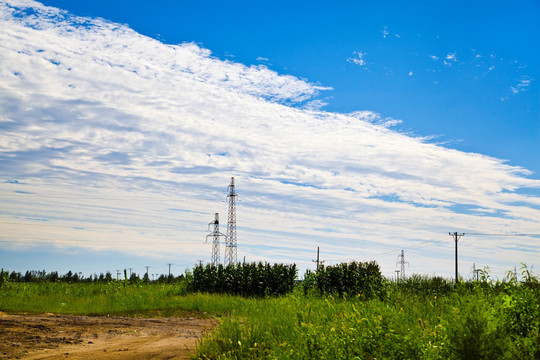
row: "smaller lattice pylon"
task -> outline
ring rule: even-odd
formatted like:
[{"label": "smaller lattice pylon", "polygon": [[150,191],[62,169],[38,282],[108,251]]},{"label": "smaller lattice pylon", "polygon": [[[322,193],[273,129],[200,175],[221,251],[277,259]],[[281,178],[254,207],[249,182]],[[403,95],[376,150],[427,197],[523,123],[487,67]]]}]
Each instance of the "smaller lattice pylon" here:
[{"label": "smaller lattice pylon", "polygon": [[399,277],[399,279],[404,280],[405,280],[406,276],[405,275],[405,265],[409,266],[408,265],[410,264],[406,261],[405,262],[404,250],[401,250],[401,254],[399,255],[398,256],[399,261],[395,264],[400,264]]},{"label": "smaller lattice pylon", "polygon": [[[220,249],[219,251],[220,245],[219,238],[227,236],[219,231],[219,214],[215,212],[215,217],[214,221],[210,222],[208,225],[208,231],[212,232],[206,236],[206,243],[208,242],[208,238],[212,238],[212,246],[211,265],[218,266],[220,259]],[[213,226],[213,230],[211,230],[212,224]]]}]

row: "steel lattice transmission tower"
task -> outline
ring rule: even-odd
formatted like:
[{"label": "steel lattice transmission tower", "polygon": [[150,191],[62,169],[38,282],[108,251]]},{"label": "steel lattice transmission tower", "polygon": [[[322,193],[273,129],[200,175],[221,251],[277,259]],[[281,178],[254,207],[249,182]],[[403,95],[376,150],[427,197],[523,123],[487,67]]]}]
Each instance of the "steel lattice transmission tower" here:
[{"label": "steel lattice transmission tower", "polygon": [[227,231],[225,252],[225,256],[224,265],[235,264],[237,261],[237,241],[236,218],[236,201],[237,195],[235,191],[235,186],[234,177],[231,177],[231,182],[228,188],[228,194],[227,196],[229,205],[228,210],[228,218]]},{"label": "steel lattice transmission tower", "polygon": [[400,264],[399,279],[404,280],[406,279],[405,271],[405,267],[406,263],[408,266],[409,264],[406,260],[405,262],[404,250],[401,250],[401,254],[399,256],[398,254],[398,259],[401,259],[395,264]]},{"label": "steel lattice transmission tower", "polygon": [[212,236],[212,250],[211,265],[218,266],[220,261],[219,248],[220,245],[219,240],[220,237],[225,237],[226,235],[219,232],[219,214],[215,212],[215,217],[214,221],[208,224],[208,232],[213,224],[213,231],[205,237],[208,243],[208,238]]}]

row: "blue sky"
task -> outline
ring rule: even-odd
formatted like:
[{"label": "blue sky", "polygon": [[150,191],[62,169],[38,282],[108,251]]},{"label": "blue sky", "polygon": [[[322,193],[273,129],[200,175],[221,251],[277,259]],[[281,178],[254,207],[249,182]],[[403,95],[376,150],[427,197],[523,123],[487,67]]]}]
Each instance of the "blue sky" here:
[{"label": "blue sky", "polygon": [[[210,50],[214,56],[246,64],[264,64],[282,74],[288,74],[334,88],[320,97],[326,103],[325,110],[345,113],[367,109],[395,119],[403,120],[402,129],[423,136],[438,136],[437,141],[448,141],[453,148],[496,156],[540,174],[539,146],[540,140],[540,104],[538,79],[540,74],[540,50],[535,45],[540,37],[540,4],[536,1],[523,1],[518,4],[504,1],[413,2],[391,1],[383,5],[375,1],[298,2],[282,1],[263,3],[248,1],[221,2],[159,1],[150,3],[143,1],[105,1],[77,2],[45,0],[45,4],[69,10],[78,15],[100,17],[128,25],[138,32],[171,44],[193,41]],[[360,52],[365,66],[344,59],[357,59]]]},{"label": "blue sky", "polygon": [[[239,259],[296,262],[303,269],[312,267],[317,245],[328,262],[377,259],[386,275],[391,276],[402,248],[413,272],[452,276],[454,248],[448,231],[484,234],[540,234],[540,121],[538,23],[540,5],[537,1],[509,2],[386,2],[384,6],[374,2],[276,2],[261,4],[246,1],[227,3],[103,1],[84,2],[62,1],[2,1],[0,94],[2,114],[0,146],[1,264],[13,270],[41,269],[92,273],[132,267],[141,273],[146,264],[163,273],[171,261],[179,273],[199,259],[210,259],[210,246],[203,244],[206,226],[217,210],[226,219],[225,189],[231,176],[236,176],[239,195]],[[469,236],[462,239],[461,275],[470,276],[468,268],[489,266],[498,277],[521,263],[538,264],[538,236]]]}]

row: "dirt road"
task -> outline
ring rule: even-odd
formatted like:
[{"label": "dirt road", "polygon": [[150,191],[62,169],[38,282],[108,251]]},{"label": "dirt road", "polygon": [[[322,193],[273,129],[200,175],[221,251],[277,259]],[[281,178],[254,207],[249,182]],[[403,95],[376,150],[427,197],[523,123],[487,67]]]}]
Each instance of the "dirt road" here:
[{"label": "dirt road", "polygon": [[189,359],[202,335],[216,326],[216,320],[191,317],[146,318],[73,316],[57,315],[8,315],[0,312],[0,359]]}]

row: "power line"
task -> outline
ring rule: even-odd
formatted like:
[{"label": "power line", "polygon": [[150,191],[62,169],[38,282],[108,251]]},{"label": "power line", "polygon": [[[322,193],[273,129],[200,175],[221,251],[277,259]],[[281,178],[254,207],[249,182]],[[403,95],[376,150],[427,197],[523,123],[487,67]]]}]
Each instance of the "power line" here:
[{"label": "power line", "polygon": [[[433,244],[442,240],[438,239],[429,239],[428,242],[421,245],[409,247],[405,247],[402,249],[412,251],[429,246],[435,245]],[[395,252],[395,250],[389,250],[387,251],[370,255],[370,257],[375,257],[387,255],[396,253]],[[341,261],[339,260],[326,260],[329,261]]]},{"label": "power line", "polygon": [[[3,236],[4,239],[0,238],[0,242],[9,243],[13,243],[12,239],[27,241],[39,241],[45,244],[54,244],[56,243],[70,245],[146,245],[144,244],[153,245],[160,245],[153,241],[121,241],[99,240],[73,240],[75,239],[67,240],[60,239],[52,240],[54,239],[36,238],[31,237],[11,236]],[[170,240],[170,241],[161,243],[164,245],[179,244],[203,244],[200,242],[181,242]]]},{"label": "power line", "polygon": [[[68,228],[78,230],[83,230],[87,231],[96,230],[111,230],[116,231],[120,230],[119,228],[97,227],[85,227],[84,225],[80,226],[76,225],[62,225],[47,223],[36,223],[31,221],[25,222],[10,222],[0,221],[0,224],[22,225],[25,226],[30,225],[32,226],[49,227]],[[165,227],[139,227],[129,224],[131,225],[121,225],[118,227],[126,227],[126,229],[120,229],[123,231],[132,229],[127,229],[128,226],[134,229],[131,231],[152,230],[168,230],[172,231],[176,230],[175,228]]]},{"label": "power line", "polygon": [[540,236],[540,233],[526,233],[508,234],[504,234],[498,233],[500,234],[494,233],[467,233],[467,236],[495,236],[510,237],[517,236],[515,237],[530,236]]},{"label": "power line", "polygon": [[92,194],[85,195],[81,194],[50,194],[52,193],[47,194],[31,192],[10,192],[6,194],[0,193],[0,199],[4,197],[20,197],[21,199],[25,197],[27,198],[31,197],[48,198],[68,199],[77,198],[87,198],[90,200],[98,199],[115,200],[123,200],[127,199],[132,200],[141,200],[164,201],[173,202],[174,200],[170,197],[166,197],[161,194],[161,197],[149,196],[136,196],[126,195],[127,196],[110,195],[112,196],[104,195],[101,196]]},{"label": "power line", "polygon": [[[428,240],[428,242],[424,244],[418,246],[410,247],[405,247],[402,249],[412,251],[429,246],[433,246],[435,242],[439,242],[442,240],[436,239],[438,240],[431,239],[433,240]],[[395,250],[389,250],[387,251],[370,255],[368,256],[372,258],[387,255],[396,253],[395,252]],[[345,262],[357,260],[355,259],[351,260],[333,259],[328,259],[325,261],[330,262],[339,262],[337,261]]]}]

